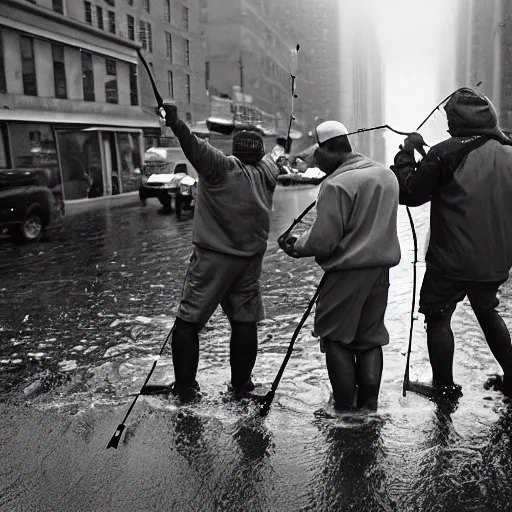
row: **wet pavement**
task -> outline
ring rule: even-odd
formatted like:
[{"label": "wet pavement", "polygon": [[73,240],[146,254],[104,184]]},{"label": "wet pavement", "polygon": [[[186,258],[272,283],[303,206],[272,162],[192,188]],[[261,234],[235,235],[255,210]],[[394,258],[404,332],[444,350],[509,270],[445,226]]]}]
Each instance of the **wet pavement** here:
[{"label": "wet pavement", "polygon": [[[346,511],[429,511],[510,510],[512,410],[498,392],[483,389],[487,375],[498,370],[466,301],[457,308],[453,322],[456,340],[455,375],[465,394],[451,411],[411,392],[402,398],[402,381],[409,328],[412,275],[412,240],[406,212],[400,207],[399,228],[403,262],[391,272],[390,300],[386,320],[392,341],[387,347],[378,414],[336,414],[331,405],[329,384],[324,359],[312,334],[312,318],[304,325],[268,416],[261,419],[253,402],[231,400],[226,390],[229,377],[229,327],[219,310],[201,333],[201,357],[198,379],[204,394],[200,403],[179,407],[173,399],[163,396],[139,398],[117,451],[105,447],[142,383],[173,321],[191,249],[191,220],[177,222],[174,216],[163,214],[157,201],[141,207],[134,197],[111,202],[100,202],[71,214],[36,246],[14,247],[7,238],[0,241],[0,509],[4,511]],[[260,350],[254,374],[259,383],[270,385],[282,361],[292,333],[322,274],[311,259],[293,260],[279,251],[275,239],[315,196],[316,188],[277,190],[272,228],[262,279],[267,318],[259,328]],[[421,314],[414,330],[411,379],[429,380],[430,374]],[[150,382],[172,382],[171,350],[166,350]],[[428,206],[413,209],[422,254],[428,219]],[[500,311],[511,328],[512,293],[508,282],[502,287]],[[424,263],[419,263],[418,285],[424,272]]]}]

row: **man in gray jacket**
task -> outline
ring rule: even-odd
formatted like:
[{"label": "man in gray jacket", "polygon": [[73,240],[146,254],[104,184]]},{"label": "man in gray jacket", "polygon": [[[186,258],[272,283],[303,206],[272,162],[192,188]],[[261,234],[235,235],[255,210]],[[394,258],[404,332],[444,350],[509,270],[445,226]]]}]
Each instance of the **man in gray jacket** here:
[{"label": "man in gray jacket", "polygon": [[257,131],[243,130],[235,134],[233,140],[233,156],[228,156],[196,137],[178,117],[176,105],[164,104],[166,122],[178,139],[185,155],[199,175],[192,239],[194,250],[186,276],[172,339],[172,353],[175,378],[173,392],[184,400],[192,399],[199,389],[196,379],[199,357],[199,333],[220,303],[229,320],[232,330],[230,344],[231,386],[235,393],[251,392],[254,387],[251,376],[257,355],[257,322],[265,318],[259,283],[263,257],[266,251],[273,197],[279,170],[271,156],[265,156],[263,139]]},{"label": "man in gray jacket", "polygon": [[316,208],[317,216],[309,231],[297,239],[291,236],[281,244],[282,248],[293,257],[314,257],[327,274],[319,294],[315,316],[315,330],[321,340],[321,349],[326,355],[326,362],[336,407],[340,409],[351,409],[355,401],[358,408],[377,409],[383,363],[382,347],[390,342],[383,318],[387,307],[389,280],[389,269],[400,262],[400,248],[397,234],[398,182],[392,171],[352,150],[345,126],[336,121],[326,121],[315,129],[319,146],[314,155],[320,169],[328,175],[319,191]]}]

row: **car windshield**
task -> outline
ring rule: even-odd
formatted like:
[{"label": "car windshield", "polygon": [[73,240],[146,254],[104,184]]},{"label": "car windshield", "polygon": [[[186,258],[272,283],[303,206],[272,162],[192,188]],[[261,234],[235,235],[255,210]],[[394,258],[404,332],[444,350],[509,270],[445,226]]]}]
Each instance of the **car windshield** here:
[{"label": "car windshield", "polygon": [[143,171],[144,175],[149,176],[153,174],[172,174],[174,171],[174,162],[167,162],[163,160],[151,160],[144,163]]}]

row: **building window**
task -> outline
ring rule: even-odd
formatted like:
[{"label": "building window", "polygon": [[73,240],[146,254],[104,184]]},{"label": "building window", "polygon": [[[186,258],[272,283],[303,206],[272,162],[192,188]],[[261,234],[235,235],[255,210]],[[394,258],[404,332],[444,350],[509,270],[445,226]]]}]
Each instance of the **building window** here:
[{"label": "building window", "polygon": [[84,1],[85,21],[90,24],[92,24],[92,6],[90,1],[84,0]]},{"label": "building window", "polygon": [[130,81],[130,98],[132,106],[138,105],[138,97],[137,74],[137,67],[134,63],[129,65]]},{"label": "building window", "polygon": [[63,0],[52,0],[52,6],[53,10],[61,14],[63,14]]},{"label": "building window", "polygon": [[174,82],[173,71],[168,71],[168,93],[170,97],[170,98],[174,98]]},{"label": "building window", "polygon": [[105,84],[106,101],[109,103],[118,103],[118,91],[117,80],[116,61],[111,59],[106,59],[106,73],[107,77],[113,77],[112,79],[108,80]]},{"label": "building window", "polygon": [[127,5],[132,6],[133,6],[133,0],[127,0]]},{"label": "building window", "polygon": [[190,103],[191,101],[191,82],[190,75],[186,74],[186,80],[185,84],[186,90],[186,94],[187,102]]},{"label": "building window", "polygon": [[142,6],[143,10],[144,10],[148,13],[150,13],[150,0],[142,0]]},{"label": "building window", "polygon": [[5,61],[3,46],[2,32],[0,30],[0,93],[6,93],[7,91],[6,87],[5,66],[4,59]]},{"label": "building window", "polygon": [[102,30],[104,30],[103,10],[102,7],[98,6],[96,6],[97,22],[98,28]]},{"label": "building window", "polygon": [[23,87],[25,95],[37,96],[37,86],[33,45],[33,40],[34,39],[22,36],[20,39],[22,65]]},{"label": "building window", "polygon": [[183,6],[183,16],[184,26],[185,30],[189,30],[189,10],[187,7]]},{"label": "building window", "polygon": [[114,34],[116,33],[116,27],[115,12],[111,11],[108,11],[108,15],[109,31],[110,32]]},{"label": "building window", "polygon": [[152,44],[152,34],[151,25],[147,22],[140,20],[139,25],[139,32],[140,32],[139,36],[142,47],[151,53],[153,49]]},{"label": "building window", "polygon": [[93,63],[92,54],[85,52],[81,52],[82,68],[82,77],[83,91],[84,101],[95,101],[94,82]]},{"label": "building window", "polygon": [[210,64],[209,62],[205,62],[205,86],[207,90],[209,90],[210,74]]},{"label": "building window", "polygon": [[129,15],[127,15],[127,19],[128,37],[129,39],[133,40],[135,39],[134,18],[133,16]]},{"label": "building window", "polygon": [[185,62],[187,66],[190,66],[190,46],[189,41],[188,39],[184,39],[184,46]]},{"label": "building window", "polygon": [[172,46],[172,36],[169,32],[165,32],[166,40],[166,59],[172,62],[173,61]]},{"label": "building window", "polygon": [[165,20],[167,23],[171,23],[171,7],[170,0],[164,0]]},{"label": "building window", "polygon": [[54,78],[55,96],[56,98],[65,99],[67,98],[67,93],[66,76],[65,69],[64,50],[64,46],[56,44],[52,44],[52,52],[53,64]]}]

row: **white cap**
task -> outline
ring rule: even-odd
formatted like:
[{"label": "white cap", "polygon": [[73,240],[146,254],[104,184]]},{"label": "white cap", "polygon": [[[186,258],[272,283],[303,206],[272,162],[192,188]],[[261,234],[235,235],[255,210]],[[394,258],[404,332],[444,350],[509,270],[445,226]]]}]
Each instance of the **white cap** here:
[{"label": "white cap", "polygon": [[340,136],[347,135],[348,131],[346,127],[341,123],[336,121],[326,121],[316,126],[316,135],[318,143],[321,144],[333,138]]}]

